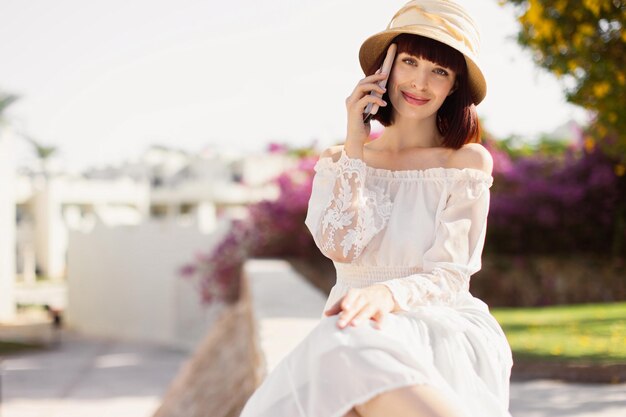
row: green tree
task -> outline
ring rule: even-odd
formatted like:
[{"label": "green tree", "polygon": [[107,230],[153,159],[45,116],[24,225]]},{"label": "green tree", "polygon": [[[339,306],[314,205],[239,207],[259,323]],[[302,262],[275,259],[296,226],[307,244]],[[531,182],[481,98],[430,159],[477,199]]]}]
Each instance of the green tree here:
[{"label": "green tree", "polygon": [[563,80],[568,101],[590,110],[596,116],[590,132],[602,150],[626,163],[626,108],[624,100],[626,96],[626,12],[626,0],[500,0],[501,4],[515,4],[521,28],[518,37],[518,42],[532,51],[534,61]]},{"label": "green tree", "polygon": [[58,147],[45,145],[39,142],[30,135],[22,134],[22,137],[33,146],[33,149],[38,159],[42,161],[48,161],[50,157],[58,151]]},{"label": "green tree", "polygon": [[[48,165],[51,158],[58,151],[58,147],[45,145],[33,138],[32,136],[23,133],[19,135],[32,146],[34,152],[41,164],[45,176],[48,177]],[[18,96],[6,93],[0,92],[0,125],[6,122],[5,117],[6,109],[16,101],[18,100]]]},{"label": "green tree", "polygon": [[6,110],[9,106],[15,102],[18,98],[17,96],[5,93],[4,93],[0,91],[0,125],[3,121],[4,123],[4,118]]},{"label": "green tree", "polygon": [[40,142],[29,135],[22,133],[21,136],[29,143],[30,143],[41,166],[42,173],[44,174],[44,177],[48,178],[50,170],[49,166],[50,162],[52,156],[58,152],[58,147],[45,145]]}]

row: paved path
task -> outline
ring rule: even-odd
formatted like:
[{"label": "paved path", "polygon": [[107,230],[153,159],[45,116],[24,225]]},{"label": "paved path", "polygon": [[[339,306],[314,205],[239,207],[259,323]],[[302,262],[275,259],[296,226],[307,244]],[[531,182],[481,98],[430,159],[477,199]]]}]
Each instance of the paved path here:
[{"label": "paved path", "polygon": [[511,390],[510,411],[513,417],[626,417],[626,384],[573,384],[550,380],[535,380],[533,381],[512,383]]},{"label": "paved path", "polygon": [[[70,332],[64,334],[60,348],[50,351],[25,353],[17,357],[5,358],[0,364],[2,383],[2,396],[0,404],[0,417],[150,417],[159,405],[160,399],[186,357],[186,353],[152,345],[91,338]],[[324,298],[285,263],[279,260],[254,260],[245,265],[252,277],[252,290],[255,295],[255,312],[261,323],[262,345],[268,356],[267,360],[269,369],[301,339],[320,317]],[[515,417],[626,417],[626,384],[612,385],[569,384],[547,380],[513,383],[511,387],[511,414]],[[284,331],[286,325],[290,331]]]},{"label": "paved path", "polygon": [[2,397],[0,405],[0,417],[150,417],[160,404],[160,399],[188,353],[146,344],[124,342],[84,337],[67,331],[63,336],[61,345],[52,350],[24,353],[19,356],[5,358],[0,364],[2,380]]}]

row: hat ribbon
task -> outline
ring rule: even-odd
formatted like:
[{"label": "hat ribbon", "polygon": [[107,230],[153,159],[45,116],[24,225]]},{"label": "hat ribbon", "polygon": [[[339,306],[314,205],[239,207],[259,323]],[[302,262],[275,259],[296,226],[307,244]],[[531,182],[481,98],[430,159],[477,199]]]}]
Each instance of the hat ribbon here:
[{"label": "hat ribbon", "polygon": [[[433,23],[434,28],[440,25],[445,27],[450,35],[458,41],[464,43],[467,48],[473,52],[475,52],[471,44],[466,37],[453,27],[445,18],[425,11],[422,7],[412,4],[406,5],[395,14],[387,26],[388,31],[395,19],[404,14],[410,10],[415,10]],[[410,27],[414,25],[406,25]]]}]

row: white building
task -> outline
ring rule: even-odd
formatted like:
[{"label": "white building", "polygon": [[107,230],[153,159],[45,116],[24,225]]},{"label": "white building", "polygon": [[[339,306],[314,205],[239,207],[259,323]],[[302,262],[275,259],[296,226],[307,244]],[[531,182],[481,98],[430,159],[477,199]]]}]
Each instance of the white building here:
[{"label": "white building", "polygon": [[52,278],[64,278],[66,273],[66,259],[69,230],[91,230],[96,222],[112,227],[123,225],[138,225],[149,220],[177,221],[183,225],[195,224],[202,233],[209,233],[215,229],[218,217],[239,217],[247,204],[277,196],[278,188],[267,182],[297,162],[284,154],[226,155],[209,152],[199,156],[155,146],[146,152],[140,160],[126,163],[116,167],[93,169],[79,177],[60,174],[29,173],[20,175],[17,182],[17,273],[28,281],[36,274]]},{"label": "white building", "polygon": [[[18,284],[17,298],[26,297],[25,288],[34,288],[36,274],[60,281],[53,306],[65,309],[67,325],[80,331],[102,336],[158,342],[191,349],[206,330],[216,312],[215,307],[206,310],[193,283],[182,279],[179,273],[180,266],[192,260],[197,253],[209,251],[228,227],[229,219],[245,215],[245,206],[256,201],[278,197],[278,187],[268,181],[296,164],[298,159],[282,154],[274,153],[239,156],[206,152],[201,155],[192,155],[179,151],[153,147],[139,161],[127,162],[119,166],[93,169],[80,176],[24,169],[15,181],[7,182],[10,176],[2,175],[6,189],[17,189],[16,199],[0,208],[6,223],[17,224],[17,239],[3,234],[4,252],[17,253],[17,275],[24,284]],[[7,269],[5,283],[13,285],[15,273]],[[30,291],[27,302],[41,303],[34,291]]]},{"label": "white building", "polygon": [[13,158],[12,139],[10,132],[0,129],[0,322],[13,320],[17,307],[14,299],[15,267],[15,166]]}]

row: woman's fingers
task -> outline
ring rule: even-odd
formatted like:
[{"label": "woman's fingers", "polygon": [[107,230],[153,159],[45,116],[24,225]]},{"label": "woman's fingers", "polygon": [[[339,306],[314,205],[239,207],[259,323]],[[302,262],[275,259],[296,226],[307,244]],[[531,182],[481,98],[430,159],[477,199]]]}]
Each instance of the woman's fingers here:
[{"label": "woman's fingers", "polygon": [[342,311],[349,309],[355,302],[358,297],[358,291],[352,290],[345,295],[336,302],[329,308],[323,312],[328,316],[340,313]]},{"label": "woman's fingers", "polygon": [[381,87],[378,83],[367,83],[363,84],[358,84],[355,90],[355,93],[365,94],[369,94],[372,90],[374,90],[382,95],[385,91],[386,93],[386,89],[385,87]]},{"label": "woman's fingers", "polygon": [[359,84],[364,83],[375,82],[377,83],[384,79],[388,75],[385,73],[380,72],[380,69],[373,74],[365,77],[359,81]]},{"label": "woman's fingers", "polygon": [[341,328],[345,327],[352,319],[363,307],[367,302],[360,295],[360,291],[356,290],[351,290],[344,298],[341,304],[342,310],[343,310],[339,317],[337,324]]},{"label": "woman's fingers", "polygon": [[[369,103],[376,104],[380,106],[386,106],[387,103],[381,97],[367,94],[365,95],[354,104],[350,103],[347,106],[350,113],[355,112],[355,115],[358,115],[360,117]],[[359,121],[362,122],[362,120]]]},{"label": "woman's fingers", "polygon": [[337,323],[341,326],[347,326],[355,317],[367,304],[364,299],[357,299],[355,304],[349,308],[343,311],[343,312],[340,316],[339,323]]},{"label": "woman's fingers", "polygon": [[375,328],[381,329],[386,312],[385,300],[381,298],[380,290],[374,286],[363,289],[351,289],[348,293],[324,312],[328,316],[338,314],[337,326],[342,329],[349,325],[356,326],[371,319],[374,321]]},{"label": "woman's fingers", "polygon": [[376,314],[377,308],[371,304],[368,304],[352,319],[350,324],[353,326],[357,326],[363,323],[371,318]]},{"label": "woman's fingers", "polygon": [[366,107],[368,103],[372,103],[377,104],[380,106],[384,106],[386,105],[386,101],[385,101],[380,97],[369,95],[365,95],[358,103],[358,108],[362,111]]},{"label": "woman's fingers", "polygon": [[370,102],[375,104],[384,105],[383,103],[382,94],[375,94],[373,95],[365,92],[357,96],[356,95],[349,97],[346,101],[346,105],[348,112],[363,112],[365,106]]},{"label": "woman's fingers", "polygon": [[373,315],[375,316],[372,316],[372,320],[375,322],[374,327],[377,329],[381,330],[385,319],[385,314],[380,310]]},{"label": "woman's fingers", "polygon": [[337,326],[342,329],[349,325],[353,326],[357,326],[371,319],[374,323],[375,328],[381,329],[385,314],[384,310],[377,295],[371,291],[359,289],[351,289],[346,295],[336,302],[323,313],[327,316],[338,314]]},{"label": "woman's fingers", "polygon": [[342,300],[340,299],[323,313],[327,316],[331,316],[337,314],[342,311],[341,306],[341,304]]},{"label": "woman's fingers", "polygon": [[379,85],[380,82],[385,79],[385,74],[376,74],[371,76],[370,76],[363,79],[358,83],[350,96],[346,99],[346,103],[349,104],[357,101],[367,94],[368,95],[372,90],[382,95],[386,92],[386,88]]},{"label": "woman's fingers", "polygon": [[349,96],[350,101],[356,100],[362,97],[363,95],[368,94],[373,91],[381,95],[385,93],[387,89],[378,84],[383,80],[379,79],[380,80],[375,80],[367,82],[362,81],[358,83],[350,97]]}]

